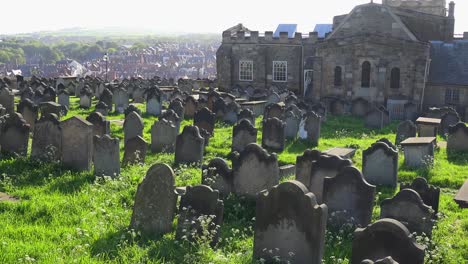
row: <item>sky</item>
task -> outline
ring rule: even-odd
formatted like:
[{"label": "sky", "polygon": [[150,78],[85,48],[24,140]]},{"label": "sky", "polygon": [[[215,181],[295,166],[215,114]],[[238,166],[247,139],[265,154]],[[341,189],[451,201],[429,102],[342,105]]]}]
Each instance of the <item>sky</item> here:
[{"label": "sky", "polygon": [[[324,23],[332,23],[333,16],[348,13],[356,5],[370,2],[370,0],[328,0],[324,1],[312,0],[289,0],[285,1],[261,0],[160,0],[24,0],[17,6],[14,1],[10,1],[12,8],[0,15],[0,34],[24,33],[56,30],[75,27],[91,29],[101,29],[111,27],[148,30],[166,33],[218,33],[241,22],[251,30],[266,31],[274,31],[279,23],[298,24],[298,30],[305,33],[313,30],[315,24]],[[456,24],[455,33],[462,33],[468,30],[468,14],[463,14],[462,10],[468,13],[468,0],[455,0],[456,4],[455,11]],[[377,4],[382,0],[376,0]]]}]

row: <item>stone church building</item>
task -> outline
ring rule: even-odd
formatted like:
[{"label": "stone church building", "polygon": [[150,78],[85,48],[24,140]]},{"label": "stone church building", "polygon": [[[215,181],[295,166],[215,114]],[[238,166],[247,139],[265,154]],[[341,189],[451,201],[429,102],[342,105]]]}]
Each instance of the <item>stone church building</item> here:
[{"label": "stone church building", "polygon": [[223,32],[221,45],[217,53],[218,86],[221,90],[228,91],[235,89],[287,89],[314,102],[320,101],[331,102],[339,100],[347,102],[364,99],[373,104],[386,106],[395,119],[403,113],[405,107],[409,105],[422,112],[429,107],[449,105],[454,107],[463,115],[468,107],[468,31],[462,36],[454,36],[455,2],[447,4],[445,0],[383,0],[382,4],[370,3],[357,6],[348,14],[335,16],[328,32],[312,32],[305,36],[294,29],[283,32],[266,32],[262,35],[257,31],[251,31],[240,24]]}]

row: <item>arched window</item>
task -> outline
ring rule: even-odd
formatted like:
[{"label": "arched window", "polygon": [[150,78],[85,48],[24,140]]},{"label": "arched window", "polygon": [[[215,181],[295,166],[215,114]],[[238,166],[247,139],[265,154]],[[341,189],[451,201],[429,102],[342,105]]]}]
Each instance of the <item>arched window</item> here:
[{"label": "arched window", "polygon": [[390,87],[394,89],[399,89],[400,87],[400,69],[398,68],[394,68],[391,70]]},{"label": "arched window", "polygon": [[370,83],[371,67],[370,62],[366,61],[362,63],[362,72],[361,83],[361,87],[369,88],[370,87]]},{"label": "arched window", "polygon": [[334,72],[334,85],[337,86],[341,86],[342,84],[342,68],[340,66],[336,66]]}]

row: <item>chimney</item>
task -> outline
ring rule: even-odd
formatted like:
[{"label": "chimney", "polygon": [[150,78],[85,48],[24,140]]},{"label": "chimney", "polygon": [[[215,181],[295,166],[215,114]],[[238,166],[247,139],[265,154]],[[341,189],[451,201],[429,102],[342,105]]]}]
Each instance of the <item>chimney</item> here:
[{"label": "chimney", "polygon": [[455,4],[452,0],[449,4],[449,6],[448,17],[449,17],[453,18],[454,16],[455,8]]}]

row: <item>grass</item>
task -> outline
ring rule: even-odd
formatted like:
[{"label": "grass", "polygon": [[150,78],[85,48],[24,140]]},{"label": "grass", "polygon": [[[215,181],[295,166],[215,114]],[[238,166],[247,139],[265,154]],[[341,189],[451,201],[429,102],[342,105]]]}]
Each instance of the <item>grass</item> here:
[{"label": "grass", "polygon": [[[221,230],[221,241],[218,247],[211,249],[205,242],[198,245],[176,241],[174,232],[157,239],[151,239],[128,228],[137,185],[141,182],[147,170],[152,164],[161,162],[170,164],[175,169],[177,186],[195,185],[201,183],[201,169],[189,166],[175,166],[173,154],[156,154],[148,152],[145,164],[123,167],[118,180],[96,179],[91,172],[78,173],[66,170],[56,163],[40,163],[23,158],[0,160],[0,190],[18,198],[20,202],[0,202],[0,263],[214,263],[252,263],[253,231],[255,209],[253,203],[234,196],[228,197],[225,201],[224,225]],[[447,153],[446,148],[436,150],[434,166],[430,169],[414,170],[404,167],[402,153],[399,159],[399,180],[407,182],[418,176],[424,176],[432,183],[442,188],[440,209],[441,215],[433,233],[433,241],[424,242],[430,246],[426,256],[426,263],[468,263],[468,211],[459,209],[453,201],[453,196],[466,178],[468,155],[460,153]],[[380,131],[365,129],[362,119],[350,117],[329,117],[322,127],[318,149],[323,150],[338,146],[351,146],[358,149],[352,161],[361,170],[362,151],[384,136],[394,142],[396,122]],[[347,263],[351,253],[352,229],[327,233],[324,263]],[[217,122],[214,136],[206,149],[205,162],[215,157],[227,157],[231,149],[232,127]],[[285,151],[278,155],[280,164],[295,164],[296,157],[312,146],[309,142],[300,140],[287,141]],[[122,114],[111,114],[107,118],[113,121],[111,125],[112,135],[123,139],[122,123],[116,121],[125,119]],[[71,109],[63,120],[74,115],[87,116],[92,110],[78,109],[78,98],[72,98]],[[379,187],[376,199],[377,205],[384,199],[393,196],[397,190]],[[151,126],[157,118],[144,116],[145,127],[143,136],[149,143]],[[380,206],[374,206],[373,220],[378,219]],[[259,137],[257,142],[261,143],[261,119],[257,118]],[[193,121],[183,120],[181,129]],[[139,103],[138,107],[144,111],[144,106]]]}]

